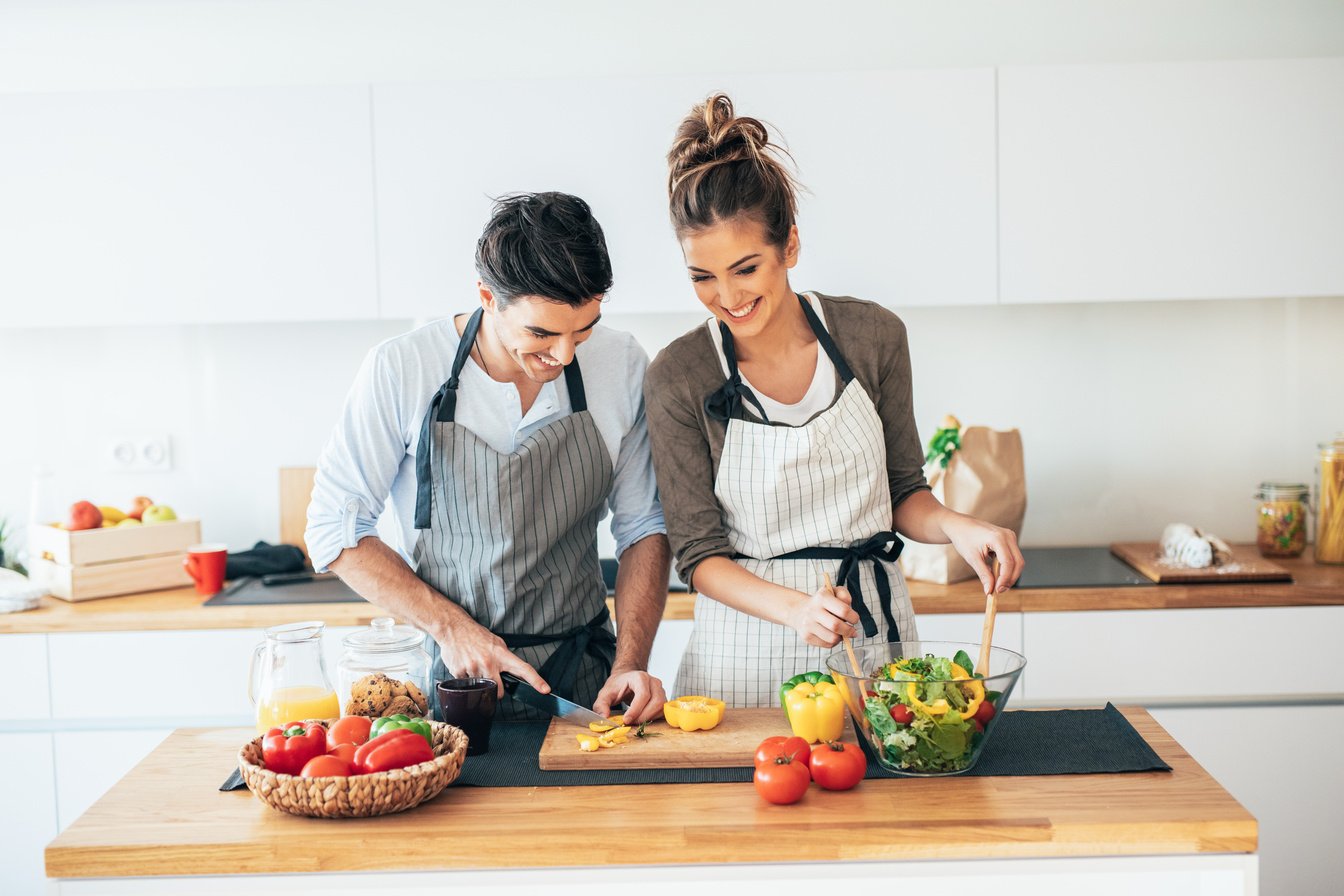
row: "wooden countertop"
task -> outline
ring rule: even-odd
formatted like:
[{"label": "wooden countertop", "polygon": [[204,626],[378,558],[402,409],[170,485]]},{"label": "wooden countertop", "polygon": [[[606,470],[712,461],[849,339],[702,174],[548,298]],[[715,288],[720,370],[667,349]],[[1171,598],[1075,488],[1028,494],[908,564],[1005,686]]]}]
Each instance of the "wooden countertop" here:
[{"label": "wooden countertop", "polygon": [[788,842],[787,861],[888,860],[1247,853],[1258,849],[1258,822],[1141,709],[1127,708],[1122,711],[1174,771],[1128,774],[868,780],[852,791],[834,794],[813,787],[798,805],[773,807],[757,797],[751,784],[485,788],[452,788],[411,812],[371,819],[325,820],[294,817],[271,810],[246,791],[216,792],[250,733],[247,729],[184,729],[175,732],[47,847],[46,874],[57,878],[396,870],[429,870],[782,861],[779,843]]},{"label": "wooden countertop", "polygon": [[[260,629],[301,619],[318,619],[332,626],[362,626],[386,612],[368,603],[285,604],[203,607],[204,600],[191,587],[72,603],[47,597],[38,610],[0,615],[0,634],[71,632],[229,629]],[[1275,561],[1289,569],[1295,580],[1289,583],[1217,584],[1083,588],[1013,589],[998,598],[998,612],[1026,612],[1344,605],[1344,566],[1321,566],[1306,558]],[[976,579],[948,586],[917,582],[908,583],[916,613],[982,613],[985,601]],[[681,592],[670,593],[663,619],[691,620],[694,596]]]}]

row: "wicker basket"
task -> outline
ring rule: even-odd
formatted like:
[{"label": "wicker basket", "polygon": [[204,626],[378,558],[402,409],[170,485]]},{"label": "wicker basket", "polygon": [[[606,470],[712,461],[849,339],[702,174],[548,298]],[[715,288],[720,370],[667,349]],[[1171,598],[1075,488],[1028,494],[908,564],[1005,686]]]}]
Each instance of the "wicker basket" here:
[{"label": "wicker basket", "polygon": [[239,756],[239,765],[242,776],[250,790],[272,809],[295,815],[326,818],[369,817],[405,811],[433,798],[459,776],[466,752],[467,738],[462,729],[430,720],[433,733],[434,760],[391,771],[347,777],[322,777],[306,778],[273,772],[263,767],[261,736],[242,747]]}]

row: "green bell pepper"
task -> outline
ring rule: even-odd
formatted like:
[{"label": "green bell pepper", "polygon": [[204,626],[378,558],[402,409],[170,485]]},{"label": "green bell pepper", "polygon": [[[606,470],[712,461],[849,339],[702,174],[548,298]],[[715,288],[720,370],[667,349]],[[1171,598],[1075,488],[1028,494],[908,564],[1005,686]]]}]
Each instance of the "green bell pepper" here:
[{"label": "green bell pepper", "polygon": [[382,734],[399,729],[408,729],[422,736],[431,747],[433,746],[433,734],[432,729],[428,722],[422,718],[412,717],[402,714],[396,714],[375,720],[370,731],[369,740],[373,740]]}]

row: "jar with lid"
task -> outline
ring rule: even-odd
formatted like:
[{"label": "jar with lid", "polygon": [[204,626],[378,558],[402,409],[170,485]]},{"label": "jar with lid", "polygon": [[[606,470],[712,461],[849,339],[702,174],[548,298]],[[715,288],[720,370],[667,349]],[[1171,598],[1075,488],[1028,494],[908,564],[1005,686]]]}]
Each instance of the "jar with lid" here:
[{"label": "jar with lid", "polygon": [[1317,496],[1317,516],[1315,558],[1318,563],[1333,564],[1344,564],[1344,433],[1339,433],[1332,442],[1320,444],[1318,457],[1319,489]]},{"label": "jar with lid", "polygon": [[424,648],[426,635],[412,625],[397,625],[390,616],[372,619],[370,626],[348,634],[343,640],[343,653],[338,663],[337,674],[342,716],[362,715],[374,718],[399,712],[428,716],[431,658]]},{"label": "jar with lid", "polygon": [[1260,501],[1257,513],[1257,546],[1261,555],[1265,557],[1299,557],[1305,549],[1307,541],[1306,519],[1309,490],[1304,483],[1262,482],[1254,496]]}]

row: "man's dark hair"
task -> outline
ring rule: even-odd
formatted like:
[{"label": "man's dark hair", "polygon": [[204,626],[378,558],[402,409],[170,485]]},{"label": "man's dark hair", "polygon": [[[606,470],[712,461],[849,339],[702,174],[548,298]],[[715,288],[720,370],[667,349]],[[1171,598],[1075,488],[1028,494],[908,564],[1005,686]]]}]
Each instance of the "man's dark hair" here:
[{"label": "man's dark hair", "polygon": [[514,194],[497,199],[490,219],[478,241],[475,258],[478,275],[502,304],[522,296],[535,296],[577,307],[606,293],[612,286],[612,270],[603,232],[587,203],[575,196],[558,192]]}]

